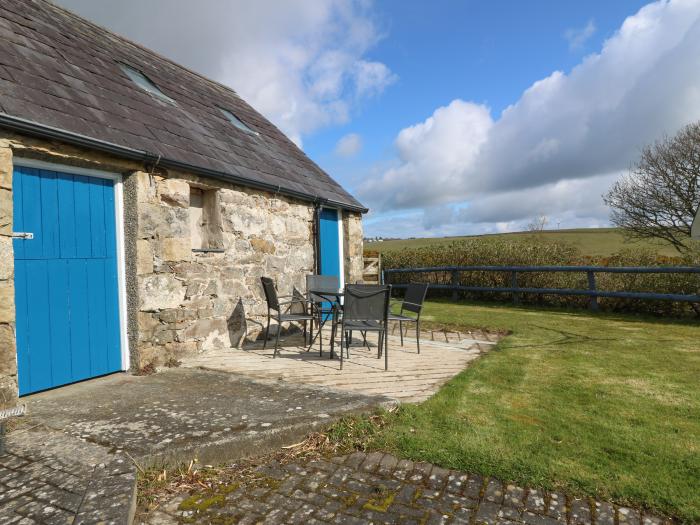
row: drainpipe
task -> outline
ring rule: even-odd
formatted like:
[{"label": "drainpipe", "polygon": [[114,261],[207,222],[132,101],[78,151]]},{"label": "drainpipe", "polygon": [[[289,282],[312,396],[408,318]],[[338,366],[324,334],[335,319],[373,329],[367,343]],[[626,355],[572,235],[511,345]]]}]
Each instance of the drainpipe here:
[{"label": "drainpipe", "polygon": [[314,237],[314,274],[320,274],[321,265],[320,256],[320,213],[321,207],[318,198],[314,203],[313,237]]}]

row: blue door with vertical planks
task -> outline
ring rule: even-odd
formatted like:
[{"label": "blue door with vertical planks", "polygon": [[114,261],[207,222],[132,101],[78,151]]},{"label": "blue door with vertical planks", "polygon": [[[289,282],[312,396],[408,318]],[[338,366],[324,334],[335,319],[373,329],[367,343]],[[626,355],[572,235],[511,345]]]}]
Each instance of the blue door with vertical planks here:
[{"label": "blue door with vertical planks", "polygon": [[337,276],[340,283],[341,281],[340,242],[338,218],[338,210],[330,208],[322,208],[320,212],[320,275]]},{"label": "blue door with vertical planks", "polygon": [[13,175],[14,231],[33,233],[33,239],[14,239],[16,319],[19,393],[23,395],[121,370],[114,183],[112,180],[26,167],[16,166]]}]

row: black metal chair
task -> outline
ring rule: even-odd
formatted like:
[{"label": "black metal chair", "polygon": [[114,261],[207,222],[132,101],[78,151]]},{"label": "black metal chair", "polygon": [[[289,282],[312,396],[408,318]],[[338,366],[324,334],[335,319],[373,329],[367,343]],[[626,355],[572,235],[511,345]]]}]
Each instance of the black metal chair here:
[{"label": "black metal chair", "polygon": [[[312,312],[315,316],[316,323],[320,330],[325,318],[334,315],[334,305],[328,302],[328,299],[312,293],[311,294],[310,290],[337,292],[340,287],[338,276],[318,275],[306,275],[307,298],[312,307]],[[310,334],[311,343],[306,351],[310,350],[314,340],[313,331],[313,322],[312,320]],[[322,334],[318,333],[317,337],[319,337],[320,354],[322,357]],[[335,318],[330,320],[335,323]]]},{"label": "black metal chair", "polygon": [[[378,358],[385,357],[385,370],[388,370],[388,355],[387,332],[391,285],[348,285],[345,289],[341,319],[339,324],[341,332],[340,349],[340,368],[343,369],[343,348],[349,359],[349,341],[346,335],[352,331],[365,332],[378,332]],[[331,340],[331,351],[332,353],[335,338],[333,333]],[[337,324],[333,324],[334,332]]]},{"label": "black metal chair", "polygon": [[[307,309],[308,301],[302,296],[278,296],[274,282],[271,278],[265,277],[260,277],[265,295],[268,308],[268,316],[267,325],[263,349],[265,349],[269,335],[270,323],[273,318],[276,320],[278,325],[273,356],[273,359],[278,353],[279,341],[282,323],[285,322],[303,322],[304,326],[304,336],[307,332],[306,327],[307,320],[313,322],[314,318],[313,314],[309,314]],[[291,309],[293,305],[299,305],[303,306],[302,313],[290,313]],[[281,302],[279,298],[283,298],[290,299]],[[285,306],[287,307],[284,312],[281,308]]]},{"label": "black metal chair", "polygon": [[[390,313],[388,317],[388,321],[398,321],[399,326],[401,346],[403,346],[403,335],[402,324],[405,322],[412,322],[416,324],[417,353],[420,354],[420,318],[423,305],[428,289],[428,284],[408,284],[404,298],[401,304],[400,314],[396,314]],[[404,312],[409,312],[416,315],[415,317],[404,315]]]}]

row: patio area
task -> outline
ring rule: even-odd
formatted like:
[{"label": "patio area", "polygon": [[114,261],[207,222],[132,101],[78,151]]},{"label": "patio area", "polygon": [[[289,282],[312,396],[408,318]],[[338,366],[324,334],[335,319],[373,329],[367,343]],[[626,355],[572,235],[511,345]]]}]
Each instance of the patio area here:
[{"label": "patio area", "polygon": [[389,370],[384,371],[384,358],[377,359],[376,337],[368,336],[369,349],[364,345],[357,333],[350,348],[350,359],[345,360],[344,369],[340,371],[338,358],[329,359],[330,344],[328,331],[324,331],[323,356],[319,356],[318,340],[308,352],[299,334],[280,339],[281,353],[275,358],[270,344],[263,350],[261,342],[239,349],[211,350],[196,356],[183,359],[181,367],[229,372],[239,374],[260,380],[279,381],[297,384],[314,385],[372,396],[381,395],[403,402],[420,402],[431,396],[446,382],[464,369],[472,362],[496,343],[496,337],[479,334],[479,340],[462,334],[438,332],[438,337],[428,332],[421,335],[421,353],[417,354],[415,338],[404,337],[404,347],[400,345],[399,335],[390,335],[388,340]]}]

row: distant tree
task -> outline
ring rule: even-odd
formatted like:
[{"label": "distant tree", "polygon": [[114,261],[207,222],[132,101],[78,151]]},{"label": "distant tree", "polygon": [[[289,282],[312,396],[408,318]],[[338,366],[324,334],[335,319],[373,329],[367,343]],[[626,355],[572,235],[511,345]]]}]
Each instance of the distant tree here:
[{"label": "distant tree", "polygon": [[673,137],[667,137],[643,149],[640,159],[603,197],[605,203],[612,208],[611,221],[614,225],[623,228],[628,237],[639,239],[661,239],[670,243],[681,253],[689,252],[691,245],[689,239],[692,222],[700,201],[700,122],[685,127]]},{"label": "distant tree", "polygon": [[531,232],[540,232],[544,230],[549,221],[548,217],[544,214],[540,214],[531,220],[533,221],[528,224],[527,229]]}]

